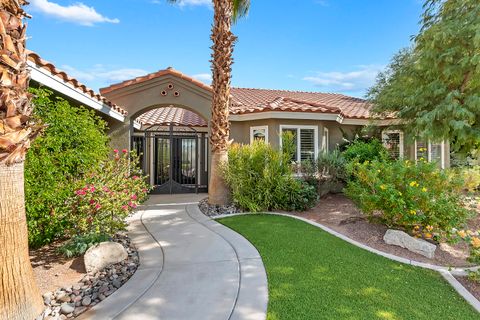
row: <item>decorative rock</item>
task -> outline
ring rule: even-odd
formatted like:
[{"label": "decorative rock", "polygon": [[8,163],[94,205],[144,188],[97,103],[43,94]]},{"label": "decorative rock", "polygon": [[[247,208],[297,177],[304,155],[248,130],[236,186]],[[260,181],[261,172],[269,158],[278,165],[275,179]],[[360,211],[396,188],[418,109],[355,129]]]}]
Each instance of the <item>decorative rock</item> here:
[{"label": "decorative rock", "polygon": [[115,279],[112,281],[112,285],[116,288],[117,288],[117,289],[121,287],[122,284],[121,281],[117,280],[119,279]]},{"label": "decorative rock", "polygon": [[74,309],[75,309],[74,306],[68,303],[63,303],[61,306],[61,313],[66,315],[67,314],[73,313]]},{"label": "decorative rock", "polygon": [[389,229],[385,234],[383,238],[385,243],[399,246],[413,252],[424,256],[433,260],[436,247],[437,246],[424,240],[415,238],[402,231]]},{"label": "decorative rock", "polygon": [[87,307],[83,306],[75,308],[74,312],[73,313],[73,314],[75,317],[79,315],[87,310]]},{"label": "decorative rock", "polygon": [[88,249],[84,256],[85,267],[88,273],[95,273],[111,264],[118,263],[128,258],[128,254],[125,248],[120,244],[116,242],[102,242]]},{"label": "decorative rock", "polygon": [[87,306],[91,304],[91,298],[89,296],[85,296],[82,301],[81,303],[83,306]]},{"label": "decorative rock", "polygon": [[98,298],[102,301],[106,299],[106,296],[103,294],[99,294]]}]

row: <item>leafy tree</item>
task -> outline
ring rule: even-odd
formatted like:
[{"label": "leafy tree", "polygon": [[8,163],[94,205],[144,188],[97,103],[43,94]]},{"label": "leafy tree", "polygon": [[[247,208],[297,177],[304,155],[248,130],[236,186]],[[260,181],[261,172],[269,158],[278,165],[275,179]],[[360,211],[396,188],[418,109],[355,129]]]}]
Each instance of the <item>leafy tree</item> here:
[{"label": "leafy tree", "polygon": [[412,47],[401,51],[395,55],[387,69],[379,75],[376,83],[369,91],[367,96],[375,104],[374,111],[380,115],[395,114],[405,126],[407,132],[413,135],[438,141],[449,138],[456,152],[467,153],[480,145],[480,3],[476,0],[427,0],[424,6],[425,11],[422,17],[422,27],[418,35],[414,37]]},{"label": "leafy tree", "polygon": [[34,119],[47,125],[44,133],[34,141],[26,156],[25,175],[26,209],[29,232],[29,241],[31,245],[38,246],[48,243],[63,235],[68,222],[67,216],[70,212],[65,202],[74,191],[74,180],[80,178],[99,164],[102,160],[106,159],[109,151],[108,146],[108,138],[105,132],[106,122],[99,117],[91,110],[70,105],[68,101],[57,97],[53,97],[51,91],[44,89],[29,89],[34,95],[33,103],[35,107],[33,115]]}]

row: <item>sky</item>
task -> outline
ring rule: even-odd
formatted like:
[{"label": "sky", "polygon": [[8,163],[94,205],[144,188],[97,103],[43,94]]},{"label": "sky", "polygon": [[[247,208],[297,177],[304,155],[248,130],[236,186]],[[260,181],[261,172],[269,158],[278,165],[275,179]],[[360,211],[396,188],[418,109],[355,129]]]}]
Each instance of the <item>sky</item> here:
[{"label": "sky", "polygon": [[[331,92],[362,97],[375,80],[377,73],[385,67],[396,52],[410,44],[410,38],[418,32],[422,5],[420,0],[252,0],[249,14],[234,25],[233,32],[239,37],[235,46],[232,85],[240,87]],[[31,0],[27,10],[33,17],[28,22],[28,38],[27,47],[95,90],[108,85],[166,68],[170,66],[205,83],[210,84],[210,32],[213,15],[211,0],[181,0],[176,4],[171,4],[166,0]]]}]

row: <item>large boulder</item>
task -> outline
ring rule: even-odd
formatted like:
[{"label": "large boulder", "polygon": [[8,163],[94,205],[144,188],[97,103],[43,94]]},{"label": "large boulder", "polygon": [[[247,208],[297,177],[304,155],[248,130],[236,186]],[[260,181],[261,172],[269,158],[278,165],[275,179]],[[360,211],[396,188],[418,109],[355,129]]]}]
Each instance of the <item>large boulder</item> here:
[{"label": "large boulder", "polygon": [[392,245],[396,245],[431,259],[433,258],[437,246],[433,244],[421,239],[415,238],[402,231],[389,229],[385,234],[383,238],[386,243]]},{"label": "large boulder", "polygon": [[102,242],[98,244],[89,248],[84,256],[84,261],[85,267],[87,272],[93,274],[101,270],[107,266],[111,264],[118,263],[128,258],[128,254],[125,248],[120,244],[116,242]]}]

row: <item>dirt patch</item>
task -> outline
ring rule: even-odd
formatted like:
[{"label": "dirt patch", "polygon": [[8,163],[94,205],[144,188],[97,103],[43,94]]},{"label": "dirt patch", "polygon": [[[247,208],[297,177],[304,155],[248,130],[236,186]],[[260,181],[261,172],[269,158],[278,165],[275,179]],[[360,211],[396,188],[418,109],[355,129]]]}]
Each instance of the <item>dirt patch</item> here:
[{"label": "dirt patch", "polygon": [[[397,246],[387,245],[383,240],[383,236],[388,228],[383,225],[369,222],[353,202],[342,194],[324,196],[315,207],[305,212],[294,214],[322,224],[348,237],[378,250],[401,257],[422,262],[451,267],[458,267],[471,266],[472,264],[466,261],[468,254],[468,247],[464,244],[451,245],[443,244],[437,247],[434,259],[430,259]],[[478,225],[478,217],[471,225]]]},{"label": "dirt patch", "polygon": [[457,280],[473,295],[476,299],[480,301],[480,283],[472,280],[468,279],[468,277],[456,277]]},{"label": "dirt patch", "polygon": [[79,282],[86,273],[83,260],[83,256],[70,259],[64,257],[56,251],[62,243],[58,242],[35,250],[30,250],[30,259],[34,272],[35,277],[42,293],[55,290],[56,288],[67,287]]}]

